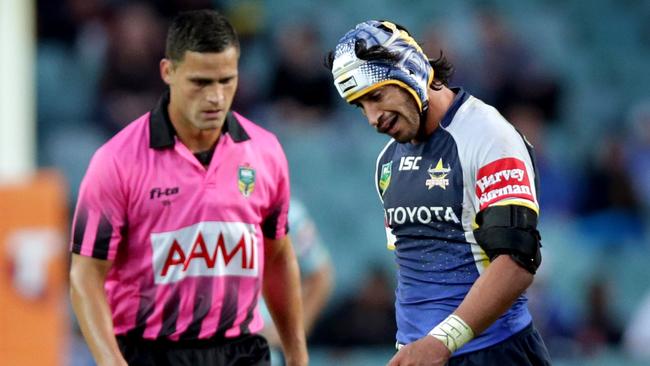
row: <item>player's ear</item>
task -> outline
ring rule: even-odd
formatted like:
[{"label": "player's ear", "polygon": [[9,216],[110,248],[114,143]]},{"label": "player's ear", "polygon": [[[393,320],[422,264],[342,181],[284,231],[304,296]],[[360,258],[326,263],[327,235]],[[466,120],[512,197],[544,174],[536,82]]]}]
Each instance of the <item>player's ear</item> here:
[{"label": "player's ear", "polygon": [[172,61],[166,58],[162,58],[160,62],[160,72],[162,80],[168,85],[171,84],[174,66]]}]

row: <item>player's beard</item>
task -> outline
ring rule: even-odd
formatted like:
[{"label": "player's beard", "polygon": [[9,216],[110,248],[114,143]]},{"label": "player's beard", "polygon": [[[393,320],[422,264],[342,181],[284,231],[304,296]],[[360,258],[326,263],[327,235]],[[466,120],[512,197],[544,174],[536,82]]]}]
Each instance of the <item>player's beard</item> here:
[{"label": "player's beard", "polygon": [[[412,119],[417,120],[418,125],[414,136],[408,137],[407,136],[408,142],[421,142],[427,139],[426,125],[427,119],[426,109],[418,114]],[[406,119],[406,116],[403,117]]]}]

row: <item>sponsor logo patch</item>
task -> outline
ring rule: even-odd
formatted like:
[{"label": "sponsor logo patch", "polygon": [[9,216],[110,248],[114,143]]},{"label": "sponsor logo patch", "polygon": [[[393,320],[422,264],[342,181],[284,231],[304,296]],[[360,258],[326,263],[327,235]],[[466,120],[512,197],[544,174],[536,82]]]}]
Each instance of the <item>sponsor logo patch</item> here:
[{"label": "sponsor logo patch", "polygon": [[430,191],[435,186],[441,187],[444,191],[449,184],[449,179],[447,179],[447,176],[451,170],[448,164],[446,168],[443,165],[442,159],[439,160],[436,166],[432,168],[431,165],[426,172],[429,174],[430,178],[425,181],[425,184]]},{"label": "sponsor logo patch", "polygon": [[386,225],[390,227],[394,225],[401,225],[407,223],[411,224],[416,223],[425,224],[429,224],[433,222],[446,222],[459,224],[460,222],[452,207],[434,206],[404,207],[400,207],[391,208],[385,209],[385,215]]},{"label": "sponsor logo patch", "polygon": [[254,189],[255,185],[255,179],[256,173],[254,169],[247,165],[239,166],[238,175],[238,187],[240,192],[244,197],[248,198],[252,193]]},{"label": "sponsor logo patch", "polygon": [[405,156],[400,158],[399,171],[419,170],[419,163],[423,157],[419,156]]},{"label": "sponsor logo patch", "polygon": [[490,163],[479,169],[475,189],[477,197],[480,203],[480,210],[494,203],[509,198],[519,198],[529,200],[534,202],[534,198],[529,177],[524,162],[515,158],[503,158]]},{"label": "sponsor logo patch", "polygon": [[151,243],[153,251],[153,266],[156,284],[167,284],[180,281],[187,277],[210,276],[247,276],[254,277],[258,275],[259,260],[255,227],[250,224],[231,222],[203,222],[175,231],[151,234]]},{"label": "sponsor logo patch", "polygon": [[382,196],[388,187],[390,183],[392,167],[392,161],[382,165],[381,173],[379,183],[379,189]]},{"label": "sponsor logo patch", "polygon": [[168,197],[179,193],[179,187],[170,187],[166,188],[156,187],[150,190],[149,198],[152,199],[157,199],[163,197],[161,196],[166,196]]}]

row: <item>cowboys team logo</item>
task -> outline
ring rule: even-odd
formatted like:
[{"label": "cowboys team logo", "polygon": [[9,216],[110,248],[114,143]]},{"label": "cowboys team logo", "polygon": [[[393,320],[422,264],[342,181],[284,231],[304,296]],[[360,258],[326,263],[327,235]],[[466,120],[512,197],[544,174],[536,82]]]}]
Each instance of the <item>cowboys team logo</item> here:
[{"label": "cowboys team logo", "polygon": [[255,182],[255,170],[247,165],[245,166],[240,166],[238,173],[238,186],[239,190],[244,197],[248,198],[254,190]]},{"label": "cowboys team logo", "polygon": [[444,169],[442,159],[439,160],[434,169],[430,166],[427,171],[431,179],[427,179],[425,183],[429,190],[434,187],[438,186],[445,190],[449,183],[449,179],[446,178],[451,169],[450,169],[448,164]]},{"label": "cowboys team logo", "polygon": [[379,183],[379,189],[381,194],[383,195],[390,183],[392,166],[392,161],[382,165],[381,173]]}]

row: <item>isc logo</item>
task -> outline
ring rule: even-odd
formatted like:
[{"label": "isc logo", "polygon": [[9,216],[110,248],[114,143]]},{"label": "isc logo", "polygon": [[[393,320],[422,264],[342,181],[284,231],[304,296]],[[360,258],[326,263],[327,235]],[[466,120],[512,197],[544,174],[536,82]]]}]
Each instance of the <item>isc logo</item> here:
[{"label": "isc logo", "polygon": [[418,170],[419,170],[419,163],[422,158],[423,157],[417,156],[418,157],[412,156],[405,156],[400,159],[399,170],[399,171]]},{"label": "isc logo", "polygon": [[224,276],[228,275],[243,276],[258,276],[259,258],[254,226],[249,224],[228,222],[203,222],[176,231],[161,233],[151,234],[151,240],[153,251],[153,265],[156,284],[164,284],[177,282],[187,277],[206,276]]}]

